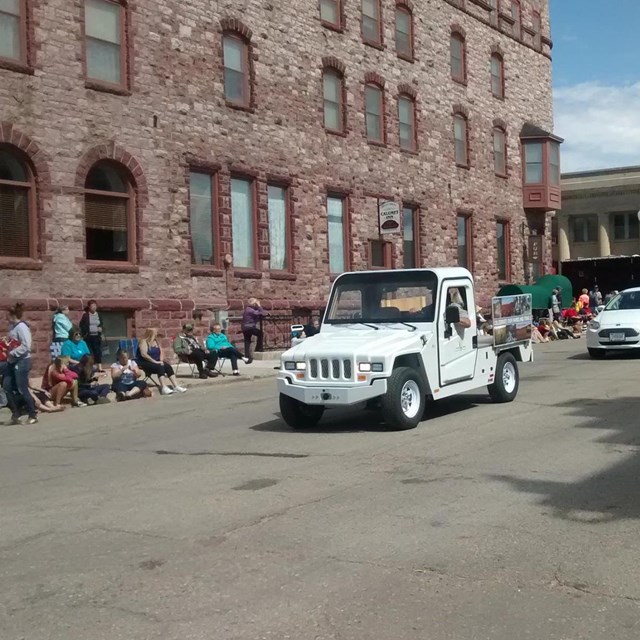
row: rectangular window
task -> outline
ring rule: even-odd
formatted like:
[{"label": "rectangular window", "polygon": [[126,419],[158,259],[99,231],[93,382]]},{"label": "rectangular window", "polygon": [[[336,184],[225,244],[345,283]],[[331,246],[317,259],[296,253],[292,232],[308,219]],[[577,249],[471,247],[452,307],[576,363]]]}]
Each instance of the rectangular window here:
[{"label": "rectangular window", "polygon": [[367,137],[371,141],[381,143],[383,142],[383,111],[384,105],[383,96],[383,92],[379,87],[372,85],[366,85],[365,90],[366,127]]},{"label": "rectangular window", "polygon": [[328,231],[329,255],[329,272],[338,274],[345,271],[345,198],[336,196],[327,196],[327,203]]},{"label": "rectangular window", "polygon": [[323,75],[324,118],[324,127],[330,131],[342,132],[344,128],[344,122],[342,106],[343,98],[342,94],[343,92],[342,78],[337,72],[330,70],[326,70]]},{"label": "rectangular window", "polygon": [[225,35],[223,39],[224,88],[226,100],[233,103],[243,106],[249,106],[250,101],[249,94],[249,55],[248,46],[241,38],[231,35]]},{"label": "rectangular window", "polygon": [[613,215],[613,232],[614,240],[622,241],[636,239],[640,238],[639,222],[637,213],[623,213]]},{"label": "rectangular window", "polygon": [[380,0],[362,0],[362,35],[365,42],[381,46],[382,42],[381,15]]},{"label": "rectangular window", "polygon": [[404,206],[403,209],[403,252],[404,268],[410,269],[418,267],[418,240],[417,233],[418,229],[417,222],[417,211],[414,207]]},{"label": "rectangular window", "polygon": [[511,5],[511,16],[514,22],[513,27],[513,35],[520,39],[521,35],[521,11],[519,2],[516,0],[512,0]]},{"label": "rectangular window", "polygon": [[525,184],[543,184],[543,143],[537,143],[528,142],[524,144],[525,162]]},{"label": "rectangular window", "polygon": [[471,217],[467,215],[457,215],[457,236],[458,258],[458,266],[472,270],[471,232]]},{"label": "rectangular window", "polygon": [[573,240],[574,243],[595,243],[598,239],[598,219],[596,215],[585,215],[583,216],[573,216],[570,218]]},{"label": "rectangular window", "polygon": [[506,176],[507,171],[506,160],[506,137],[503,130],[495,128],[493,134],[494,156],[494,169],[496,174],[500,176]]},{"label": "rectangular window", "polygon": [[212,265],[216,264],[214,229],[215,203],[214,175],[193,171],[190,174],[190,205],[189,212],[192,255],[192,263],[198,265]]},{"label": "rectangular window", "polygon": [[369,240],[370,260],[370,268],[375,269],[392,269],[392,247],[391,243],[380,240]]},{"label": "rectangular window", "polygon": [[490,21],[491,25],[496,26],[498,25],[499,15],[499,11],[498,0],[487,0],[490,7]]},{"label": "rectangular window", "polygon": [[270,262],[270,270],[284,271],[289,269],[288,244],[288,197],[287,188],[275,185],[268,185],[268,208],[269,230]]},{"label": "rectangular window", "polygon": [[395,28],[396,50],[397,54],[402,57],[409,60],[413,60],[413,20],[412,15],[408,9],[404,7],[396,7],[396,13]]},{"label": "rectangular window", "polygon": [[341,0],[320,0],[320,13],[321,19],[324,23],[337,28],[341,27]]},{"label": "rectangular window", "polygon": [[549,181],[552,186],[560,186],[561,175],[560,172],[560,148],[558,142],[549,142]]},{"label": "rectangular window", "polygon": [[[106,346],[107,353],[105,355],[108,359],[106,363],[115,362],[120,342],[132,338],[132,328],[133,314],[129,312],[115,311],[104,311],[100,309],[100,316],[102,323],[104,342],[103,351]],[[136,358],[135,354],[129,354],[131,360]]]},{"label": "rectangular window", "polygon": [[231,178],[231,205],[233,249],[233,265],[238,268],[255,268],[254,242],[255,238],[254,223],[254,186],[251,180],[236,178]]},{"label": "rectangular window", "polygon": [[455,33],[451,35],[450,44],[450,53],[451,75],[454,80],[464,83],[466,78],[465,61],[465,45],[463,37],[459,34]]},{"label": "rectangular window", "polygon": [[509,280],[510,264],[509,248],[510,242],[509,223],[505,221],[498,221],[496,226],[497,240],[497,256],[498,278],[501,281],[505,281]]},{"label": "rectangular window", "polygon": [[502,57],[496,54],[491,56],[491,88],[493,96],[500,98],[504,98],[504,65]]},{"label": "rectangular window", "polygon": [[22,13],[23,9],[22,0],[0,0],[0,58],[5,58],[18,61],[23,60],[23,52],[25,48],[25,32],[24,34],[25,17]]},{"label": "rectangular window", "polygon": [[125,50],[123,46],[124,26],[124,7],[117,3],[106,0],[85,0],[86,65],[88,78],[114,85],[124,85],[126,80],[125,75]]},{"label": "rectangular window", "polygon": [[467,142],[467,121],[465,117],[458,115],[454,117],[454,129],[455,151],[455,161],[457,165],[465,167],[469,165]]},{"label": "rectangular window", "polygon": [[534,11],[533,14],[532,23],[534,34],[534,43],[537,49],[541,49],[542,24],[541,17],[540,13]]},{"label": "rectangular window", "polygon": [[409,151],[416,151],[416,140],[415,103],[413,99],[406,96],[400,96],[398,100],[399,122],[400,148]]}]

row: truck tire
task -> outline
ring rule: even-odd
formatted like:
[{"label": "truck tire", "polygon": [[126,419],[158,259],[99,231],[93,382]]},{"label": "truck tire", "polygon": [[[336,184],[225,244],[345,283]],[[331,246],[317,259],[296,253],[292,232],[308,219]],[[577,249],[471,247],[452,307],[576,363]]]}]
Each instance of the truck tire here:
[{"label": "truck tire", "polygon": [[288,426],[298,430],[315,427],[321,418],[324,412],[324,407],[316,405],[308,405],[301,402],[284,394],[280,394],[279,402],[280,410],[282,417]]},{"label": "truck tire", "polygon": [[381,397],[382,415],[389,429],[396,430],[406,430],[415,428],[422,419],[425,405],[425,394],[422,379],[418,371],[410,367],[399,367],[394,369],[388,381],[386,394]]},{"label": "truck tire", "polygon": [[590,357],[593,359],[604,359],[606,356],[606,350],[597,348],[588,348],[588,352]]},{"label": "truck tire", "polygon": [[501,403],[512,402],[517,395],[519,387],[519,372],[517,363],[515,357],[510,353],[503,353],[498,357],[495,375],[495,382],[488,386],[489,395],[494,402]]}]

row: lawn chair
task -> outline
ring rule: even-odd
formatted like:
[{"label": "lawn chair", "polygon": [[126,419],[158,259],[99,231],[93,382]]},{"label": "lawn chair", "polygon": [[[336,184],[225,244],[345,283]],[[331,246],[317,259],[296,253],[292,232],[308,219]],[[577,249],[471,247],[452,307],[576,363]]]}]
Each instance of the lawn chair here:
[{"label": "lawn chair", "polygon": [[177,362],[175,368],[176,376],[177,376],[181,365],[187,365],[191,372],[192,377],[198,377],[198,371],[197,367],[194,363],[189,360],[189,356],[185,354],[176,354],[177,358]]}]

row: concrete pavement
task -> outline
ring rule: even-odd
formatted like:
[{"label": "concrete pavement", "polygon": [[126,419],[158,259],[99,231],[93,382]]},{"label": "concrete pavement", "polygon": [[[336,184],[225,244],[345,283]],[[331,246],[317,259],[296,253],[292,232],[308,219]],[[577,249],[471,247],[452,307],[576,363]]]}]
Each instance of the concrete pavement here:
[{"label": "concrete pavement", "polygon": [[313,432],[292,433],[279,419],[273,379],[217,386],[215,381],[180,396],[76,410],[45,417],[37,427],[0,427],[0,639],[5,640],[141,640],[322,639],[509,640],[524,638],[552,640],[636,640],[640,634],[638,451],[640,436],[636,358],[590,362],[583,340],[542,345],[536,349],[537,363],[524,367],[519,399],[511,405],[492,405],[483,394],[451,399],[429,409],[428,419],[412,432],[386,433],[372,413],[331,411]]}]

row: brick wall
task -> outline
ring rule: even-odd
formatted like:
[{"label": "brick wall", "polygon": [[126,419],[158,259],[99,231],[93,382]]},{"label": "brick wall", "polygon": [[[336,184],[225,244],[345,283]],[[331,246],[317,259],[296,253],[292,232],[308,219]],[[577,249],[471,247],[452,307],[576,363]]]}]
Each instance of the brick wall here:
[{"label": "brick wall", "polygon": [[[182,300],[204,309],[238,307],[253,294],[273,309],[319,308],[330,287],[325,200],[328,188],[349,194],[352,267],[362,269],[368,264],[368,240],[377,237],[376,197],[411,202],[420,206],[421,265],[448,266],[457,261],[456,213],[460,210],[473,214],[474,272],[481,297],[488,298],[497,288],[495,220],[511,220],[511,265],[514,282],[524,279],[524,240],[532,227],[549,234],[544,214],[523,212],[519,131],[526,120],[551,131],[552,120],[550,44],[544,39],[541,51],[535,50],[533,36],[525,29],[522,43],[514,40],[507,15],[492,29],[484,3],[467,0],[425,0],[414,4],[416,58],[412,64],[395,55],[393,17],[395,0],[383,0],[384,49],[362,44],[358,0],[345,0],[345,32],[335,32],[320,25],[317,0],[272,0],[223,0],[214,4],[205,0],[130,0],[131,95],[117,95],[85,87],[81,36],[82,2],[32,0],[32,74],[0,69],[0,140],[21,147],[32,160],[38,177],[39,259],[21,270],[0,263],[2,298],[36,300],[93,297],[137,309],[137,300]],[[229,180],[233,172],[254,177],[258,184],[258,268],[252,272],[195,269],[191,268],[187,177],[190,164],[217,170],[222,255],[232,251]],[[137,189],[138,264],[121,270],[90,265],[85,258],[82,187],[91,163],[102,157],[116,158],[131,170]],[[251,32],[254,100],[251,111],[234,109],[224,102],[221,64],[221,19],[240,18]],[[270,273],[265,183],[274,176],[289,182],[292,205],[292,274]],[[345,66],[347,135],[327,135],[322,126],[322,58],[335,56]],[[364,132],[364,78],[374,71],[384,80],[387,142],[383,147],[367,144]],[[397,94],[402,84],[412,87],[417,96],[418,152],[401,152],[398,143]],[[469,111],[471,169],[457,169],[453,160],[452,113],[455,104]],[[452,24],[463,30],[467,38],[468,82],[465,87],[450,80],[449,37]],[[505,123],[508,136],[508,179],[494,177],[491,134],[496,118]],[[489,57],[496,47],[505,55],[506,100],[495,99],[490,92]],[[530,26],[533,9],[541,11],[545,38],[549,35],[547,0],[522,1],[523,25]],[[185,313],[148,308],[135,312],[141,323],[172,323],[172,332],[182,318],[153,317],[153,313]],[[394,260],[402,265],[402,240],[394,239]],[[33,322],[44,332],[49,319],[37,320]]]}]

